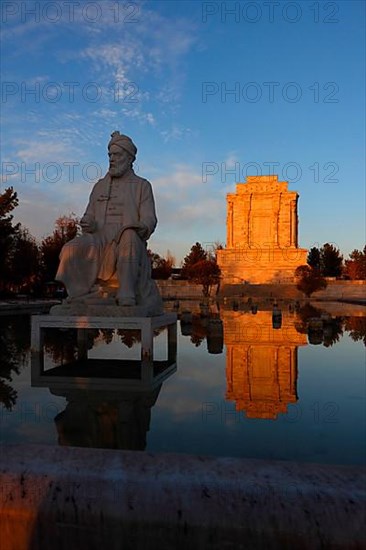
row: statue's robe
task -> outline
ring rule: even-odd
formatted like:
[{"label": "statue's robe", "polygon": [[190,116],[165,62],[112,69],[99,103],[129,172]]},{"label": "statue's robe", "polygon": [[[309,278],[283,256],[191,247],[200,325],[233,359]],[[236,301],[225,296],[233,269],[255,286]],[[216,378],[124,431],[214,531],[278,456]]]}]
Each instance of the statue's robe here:
[{"label": "statue's robe", "polygon": [[108,173],[94,185],[84,216],[94,221],[96,226],[94,232],[81,235],[66,243],[60,254],[60,264],[55,279],[64,282],[70,298],[77,298],[90,292],[94,284],[99,281],[108,281],[117,276],[119,283],[117,298],[126,298],[135,297],[137,304],[145,303],[159,293],[155,283],[151,278],[151,265],[147,253],[146,242],[155,229],[157,221],[151,184],[146,180],[137,176],[132,169],[121,177],[112,179]]}]

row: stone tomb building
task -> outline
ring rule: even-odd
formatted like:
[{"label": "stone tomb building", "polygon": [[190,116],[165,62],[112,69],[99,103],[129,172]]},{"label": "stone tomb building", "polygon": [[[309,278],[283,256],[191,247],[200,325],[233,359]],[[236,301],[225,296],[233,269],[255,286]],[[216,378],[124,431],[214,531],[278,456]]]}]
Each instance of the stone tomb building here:
[{"label": "stone tomb building", "polygon": [[237,183],[236,188],[236,193],[227,194],[227,244],[225,249],[218,251],[218,263],[221,269],[224,284],[233,284],[246,281],[253,284],[274,283],[286,283],[293,282],[295,269],[300,265],[306,264],[307,256],[307,249],[298,248],[298,216],[297,209],[298,193],[294,191],[288,191],[288,182],[278,181],[278,176],[248,176],[246,183]]}]

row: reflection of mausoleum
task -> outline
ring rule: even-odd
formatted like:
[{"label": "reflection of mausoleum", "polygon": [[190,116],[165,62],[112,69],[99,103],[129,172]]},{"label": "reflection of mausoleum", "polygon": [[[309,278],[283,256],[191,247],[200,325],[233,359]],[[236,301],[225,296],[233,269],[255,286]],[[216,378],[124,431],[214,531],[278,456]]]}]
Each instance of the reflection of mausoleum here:
[{"label": "reflection of mausoleum", "polygon": [[266,311],[260,311],[254,316],[247,314],[225,311],[221,314],[224,322],[224,338],[227,351],[226,368],[227,386],[226,399],[236,401],[236,410],[245,412],[247,417],[252,418],[275,419],[279,413],[286,413],[288,404],[297,402],[297,347],[308,343],[305,335],[297,332],[294,323],[294,318],[288,314],[283,316],[281,328],[276,329],[272,328],[272,312]]},{"label": "reflection of mausoleum", "polygon": [[295,269],[300,265],[306,264],[307,250],[298,248],[298,219],[297,208],[298,194],[294,191],[288,191],[286,181],[278,182],[278,176],[247,176],[247,183],[237,183],[236,192],[227,195],[227,240],[226,249],[218,251],[218,263],[221,269],[224,283],[238,283],[245,280],[254,284],[278,282],[293,282]]}]

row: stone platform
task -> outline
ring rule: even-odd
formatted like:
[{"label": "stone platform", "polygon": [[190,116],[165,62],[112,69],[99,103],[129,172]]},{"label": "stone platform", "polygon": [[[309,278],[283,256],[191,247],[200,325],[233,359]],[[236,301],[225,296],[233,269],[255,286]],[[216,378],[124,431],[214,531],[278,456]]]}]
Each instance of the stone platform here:
[{"label": "stone platform", "polygon": [[[137,330],[141,332],[141,360],[124,361],[116,359],[110,360],[103,360],[106,365],[112,361],[119,364],[122,369],[128,363],[127,367],[136,366],[141,366],[141,374],[142,386],[150,385],[159,378],[161,371],[160,367],[173,368],[176,362],[177,342],[177,313],[167,313],[154,317],[116,317],[84,316],[38,315],[32,316],[31,341],[32,365],[32,385],[47,385],[51,380],[53,384],[57,378],[52,374],[47,375],[45,370],[43,345],[44,333],[45,329],[65,329],[72,328],[77,329],[78,354],[78,360],[75,364],[88,361],[88,338],[87,331],[91,329],[114,329]],[[168,349],[168,357],[165,365],[157,365],[154,359],[153,344],[154,330],[167,327]],[[87,383],[86,377],[79,373],[72,375],[72,370],[68,376],[62,375],[58,379],[61,384],[70,381],[70,376],[78,383]],[[99,374],[94,381],[100,385],[110,384],[110,379],[107,374],[103,377]],[[89,360],[89,367],[99,368],[95,362],[91,365],[92,360]],[[133,385],[137,380],[131,379]],[[126,387],[126,379],[122,383]]]},{"label": "stone platform", "polygon": [[162,299],[158,294],[146,303],[142,305],[128,306],[117,305],[115,296],[110,296],[102,297],[99,291],[83,298],[70,300],[66,299],[63,303],[55,306],[50,311],[51,315],[64,316],[112,317],[116,318],[131,317],[146,317],[161,316],[164,312]]},{"label": "stone platform", "polygon": [[223,280],[223,284],[236,284],[246,282],[253,284],[273,284],[294,283],[294,274],[297,266],[307,264],[307,250],[293,247],[286,247],[282,248],[278,247],[259,246],[238,246],[235,248],[229,248],[217,251],[217,258],[222,274]]}]

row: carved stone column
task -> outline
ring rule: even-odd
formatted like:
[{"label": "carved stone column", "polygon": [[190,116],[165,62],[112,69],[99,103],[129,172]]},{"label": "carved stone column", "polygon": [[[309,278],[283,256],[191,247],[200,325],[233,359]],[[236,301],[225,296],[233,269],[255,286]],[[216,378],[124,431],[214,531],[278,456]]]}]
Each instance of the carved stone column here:
[{"label": "carved stone column", "polygon": [[232,249],[233,245],[233,203],[232,201],[228,201],[227,222],[227,247]]},{"label": "carved stone column", "polygon": [[296,199],[291,201],[291,211],[290,209],[291,215],[291,246],[296,248],[298,246],[297,229],[298,224],[297,217],[297,201]]}]

